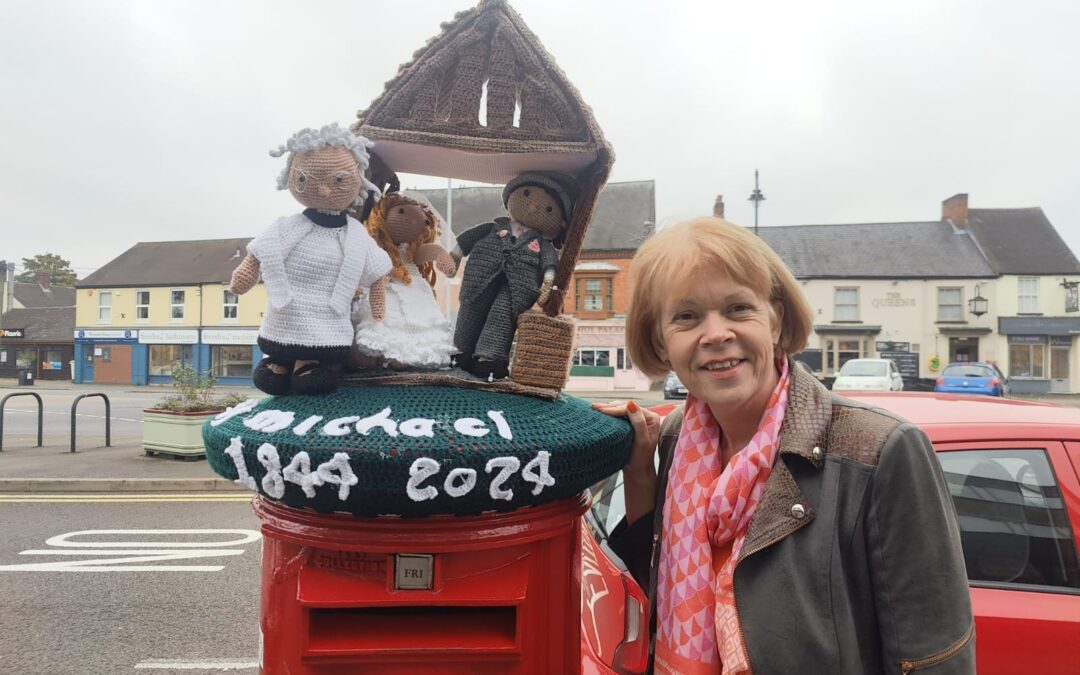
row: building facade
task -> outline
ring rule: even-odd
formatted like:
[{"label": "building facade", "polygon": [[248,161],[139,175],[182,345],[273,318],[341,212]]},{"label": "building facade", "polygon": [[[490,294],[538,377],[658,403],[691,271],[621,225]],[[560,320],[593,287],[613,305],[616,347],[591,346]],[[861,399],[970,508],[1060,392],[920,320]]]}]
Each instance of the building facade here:
[{"label": "building facade", "polygon": [[777,227],[759,228],[760,236],[776,250],[800,280],[815,313],[814,332],[801,359],[823,377],[834,376],[846,360],[863,357],[892,357],[907,379],[934,379],[949,362],[984,361],[994,362],[1009,378],[1014,393],[1080,392],[1080,360],[1075,341],[1080,332],[1077,291],[1080,280],[1080,264],[1040,209],[969,209],[966,193],[943,201],[941,220],[921,222]]},{"label": "building facade", "polygon": [[75,288],[52,286],[48,274],[39,274],[35,283],[14,283],[12,274],[8,274],[0,294],[4,310],[0,315],[0,378],[15,378],[26,372],[32,380],[70,380],[72,376],[73,354],[72,330],[75,324]]},{"label": "building facade", "polygon": [[255,343],[267,295],[261,283],[241,297],[227,290],[229,277],[244,255],[248,238],[236,239],[140,243],[78,283],[74,335],[74,380],[80,382],[147,384],[172,382],[172,369],[179,364],[213,374],[220,384],[250,384],[251,370],[263,356]]}]

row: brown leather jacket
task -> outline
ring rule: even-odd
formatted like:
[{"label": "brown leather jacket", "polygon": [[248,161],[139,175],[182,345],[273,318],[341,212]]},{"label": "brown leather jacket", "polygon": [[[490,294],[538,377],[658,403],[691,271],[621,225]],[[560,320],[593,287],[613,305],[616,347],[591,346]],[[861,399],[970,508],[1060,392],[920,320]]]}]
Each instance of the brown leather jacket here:
[{"label": "brown leather jacket", "polygon": [[[780,439],[780,454],[750,525],[734,573],[734,594],[750,662],[755,675],[820,673],[825,674],[916,673],[929,675],[975,674],[974,623],[955,510],[930,442],[919,428],[891,413],[832,395],[810,374],[791,363],[792,382]],[[655,617],[656,575],[666,482],[682,416],[681,407],[667,417],[661,430],[658,492],[655,511],[627,526],[625,519],[612,533],[609,543],[648,594]]]}]

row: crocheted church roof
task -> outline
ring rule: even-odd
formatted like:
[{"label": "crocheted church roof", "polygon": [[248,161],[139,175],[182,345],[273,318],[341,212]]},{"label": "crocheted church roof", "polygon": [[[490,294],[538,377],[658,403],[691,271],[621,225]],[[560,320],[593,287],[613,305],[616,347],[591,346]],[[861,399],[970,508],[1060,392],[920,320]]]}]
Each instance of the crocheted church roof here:
[{"label": "crocheted church roof", "polygon": [[442,31],[414,54],[367,109],[359,112],[353,130],[376,142],[375,152],[396,171],[444,176],[502,184],[524,171],[555,170],[577,173],[598,161],[610,165],[612,152],[588,106],[520,16],[503,0],[482,0],[476,7],[458,13],[452,21],[442,24]]},{"label": "crocheted church roof", "polygon": [[[393,171],[442,176],[492,183],[505,183],[524,171],[550,170],[576,175],[581,187],[568,230],[555,282],[561,290],[569,280],[599,193],[606,180],[615,157],[589,107],[519,15],[503,0],[481,0],[476,7],[461,12],[442,26],[442,31],[414,54],[367,109],[361,111],[351,129],[375,142],[373,150]],[[544,309],[551,315],[561,310],[564,294],[555,291]]]}]

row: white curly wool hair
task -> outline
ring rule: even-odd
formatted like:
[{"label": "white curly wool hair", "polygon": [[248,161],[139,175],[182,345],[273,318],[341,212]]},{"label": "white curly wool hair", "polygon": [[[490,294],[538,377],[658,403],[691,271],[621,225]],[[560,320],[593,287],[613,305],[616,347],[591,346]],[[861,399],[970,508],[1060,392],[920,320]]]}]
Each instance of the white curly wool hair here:
[{"label": "white curly wool hair", "polygon": [[284,190],[289,188],[289,176],[294,156],[315,151],[328,146],[346,148],[356,158],[361,176],[361,189],[354,204],[358,206],[363,205],[369,192],[374,194],[376,200],[381,199],[381,191],[363,175],[369,167],[370,159],[368,148],[374,144],[365,137],[354,133],[340,126],[336,122],[318,129],[305,128],[297,132],[284,144],[269,152],[271,157],[280,157],[288,153],[286,165],[277,178],[277,189]]}]

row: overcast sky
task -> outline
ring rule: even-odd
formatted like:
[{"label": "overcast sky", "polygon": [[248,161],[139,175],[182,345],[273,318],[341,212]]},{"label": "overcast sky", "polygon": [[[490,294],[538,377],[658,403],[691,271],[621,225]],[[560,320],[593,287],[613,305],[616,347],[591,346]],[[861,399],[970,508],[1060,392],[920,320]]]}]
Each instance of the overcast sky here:
[{"label": "overcast sky", "polygon": [[[686,0],[517,0],[515,7],[589,103],[617,155],[612,181],[655,179],[660,224],[710,212],[716,193],[726,195],[728,219],[752,225],[753,170],[760,168],[763,193],[761,225],[928,220],[939,218],[942,199],[966,191],[973,207],[1041,206],[1075,253],[1080,253],[1080,8],[1080,2],[976,0],[690,2]],[[407,59],[469,0],[422,0],[321,2],[108,0],[0,0],[0,86],[3,92],[0,185],[5,213],[0,258],[17,261],[48,250],[69,258],[81,278],[139,241],[253,236],[275,218],[299,210],[291,196],[273,187],[282,162],[266,154],[301,127],[352,122]],[[446,179],[404,176],[407,187],[443,187]]]}]

